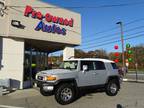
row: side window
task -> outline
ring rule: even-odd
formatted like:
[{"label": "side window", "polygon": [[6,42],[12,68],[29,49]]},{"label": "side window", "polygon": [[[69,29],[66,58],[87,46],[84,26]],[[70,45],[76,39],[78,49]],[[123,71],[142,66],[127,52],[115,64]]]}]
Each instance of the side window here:
[{"label": "side window", "polygon": [[115,63],[111,63],[113,69],[118,69],[117,65]]},{"label": "side window", "polygon": [[106,68],[105,69],[105,64],[103,62],[99,61],[95,61],[95,64],[96,70],[105,70]]},{"label": "side window", "polygon": [[81,61],[81,70],[83,70],[83,65],[87,65],[88,66],[88,70],[94,70],[94,65],[93,61]]}]

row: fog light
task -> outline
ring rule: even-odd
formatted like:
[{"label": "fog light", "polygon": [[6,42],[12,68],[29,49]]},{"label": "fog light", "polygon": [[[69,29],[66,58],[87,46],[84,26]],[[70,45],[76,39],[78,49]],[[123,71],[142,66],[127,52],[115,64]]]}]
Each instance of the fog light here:
[{"label": "fog light", "polygon": [[46,91],[51,91],[55,88],[52,86],[43,86],[43,90]]}]

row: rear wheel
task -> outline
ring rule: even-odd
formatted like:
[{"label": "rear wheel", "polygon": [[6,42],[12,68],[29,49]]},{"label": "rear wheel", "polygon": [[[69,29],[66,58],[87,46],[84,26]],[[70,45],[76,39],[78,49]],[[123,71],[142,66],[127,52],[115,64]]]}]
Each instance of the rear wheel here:
[{"label": "rear wheel", "polygon": [[113,96],[117,95],[118,91],[119,90],[118,85],[116,80],[110,80],[106,86],[106,94],[110,96]]},{"label": "rear wheel", "polygon": [[74,87],[70,84],[62,84],[56,89],[55,94],[55,98],[57,102],[63,105],[69,104],[70,103],[74,100],[75,96],[75,91]]}]

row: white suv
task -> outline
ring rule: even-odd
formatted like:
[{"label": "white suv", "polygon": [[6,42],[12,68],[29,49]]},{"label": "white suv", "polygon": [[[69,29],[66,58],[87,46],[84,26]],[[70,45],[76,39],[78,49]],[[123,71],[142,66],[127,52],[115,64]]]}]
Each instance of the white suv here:
[{"label": "white suv", "polygon": [[67,104],[72,102],[77,95],[78,91],[84,88],[92,89],[93,88],[101,88],[105,89],[107,95],[108,94],[110,96],[115,96],[118,92],[120,88],[120,80],[118,72],[118,69],[116,65],[113,61],[104,59],[85,58],[83,59],[70,59],[62,63],[59,69],[55,69],[43,71],[39,72],[36,76],[38,86],[39,84],[41,94],[45,96],[47,96],[53,93],[55,94],[55,98],[58,103],[63,104]]}]

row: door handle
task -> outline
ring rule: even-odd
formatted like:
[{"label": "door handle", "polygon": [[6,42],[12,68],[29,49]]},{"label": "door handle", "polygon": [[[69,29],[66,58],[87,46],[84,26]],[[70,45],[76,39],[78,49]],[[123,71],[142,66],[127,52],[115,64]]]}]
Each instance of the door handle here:
[{"label": "door handle", "polygon": [[98,75],[98,73],[93,73],[94,75]]}]

